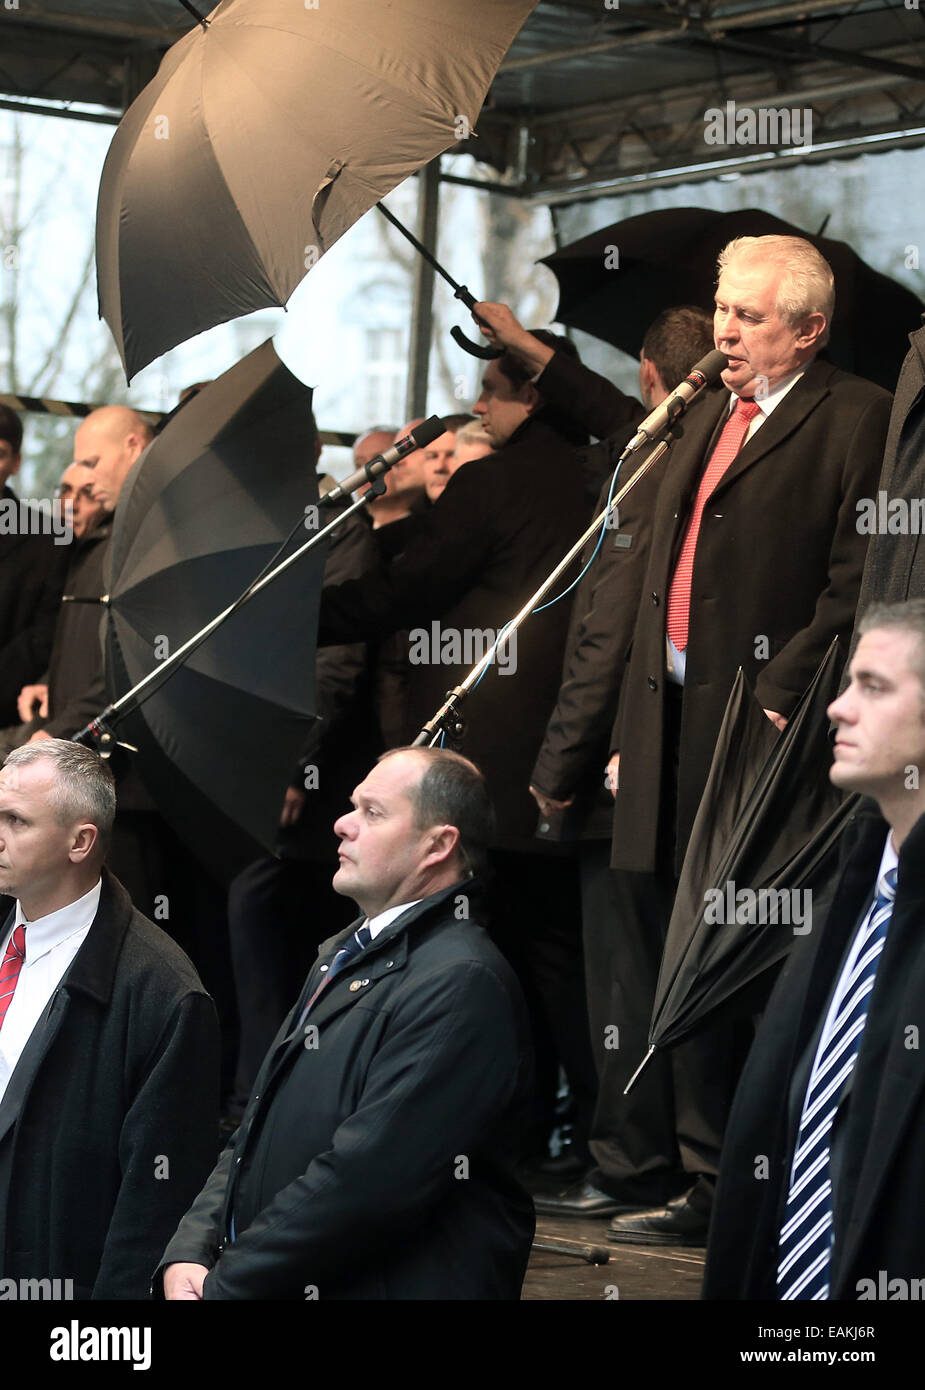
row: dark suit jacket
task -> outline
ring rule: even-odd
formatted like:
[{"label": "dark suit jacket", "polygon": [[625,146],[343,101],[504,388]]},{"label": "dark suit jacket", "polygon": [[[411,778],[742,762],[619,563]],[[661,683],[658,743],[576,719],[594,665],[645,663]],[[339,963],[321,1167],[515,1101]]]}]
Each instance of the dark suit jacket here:
[{"label": "dark suit jacket", "polygon": [[218,1119],[219,1030],[214,1007],[186,955],[159,929],[134,909],[119,881],[105,870],[99,909],[88,934],[22,1054],[0,1104],[0,1247],[3,1278],[72,1278],[77,1299],[141,1299],[147,1297],[151,1271],[171,1231],[214,1162]]},{"label": "dark suit jacket", "polygon": [[[48,667],[62,588],[71,550],[69,544],[56,545],[53,535],[1,534],[0,539],[0,728],[18,723],[17,698],[23,686],[41,680]],[[16,501],[15,493],[8,485],[0,494],[0,500]]]},{"label": "dark suit jacket", "polygon": [[[101,628],[104,610],[100,603],[63,603],[59,612],[48,671],[49,717],[43,727],[53,737],[70,738],[106,707],[107,701],[103,671]],[[99,600],[105,592],[104,567],[111,531],[111,520],[106,520],[81,541],[74,541],[64,594]]]},{"label": "dark suit jacket", "polygon": [[[920,1279],[925,1268],[925,1080],[921,1048],[925,1033],[925,816],[916,823],[900,850],[896,901],[876,979],[848,1101],[838,1117],[833,1149],[836,1160],[831,1298],[857,1299],[861,1279],[876,1282],[881,1269],[891,1278]],[[873,803],[865,802],[845,834],[839,883],[825,921],[797,940],[777,983],[741,1079],[728,1126],[712,1219],[703,1296],[718,1299],[776,1299],[777,1249],[804,1092],[794,1077],[804,1076],[824,1010],[859,921],[871,901],[887,828]]]},{"label": "dark suit jacket", "polygon": [[[298,1000],[266,1057],[241,1126],[164,1254],[162,1264],[188,1260],[211,1267],[202,1292],[205,1299],[305,1299],[310,1288],[322,1299],[518,1299],[534,1230],[532,1202],[512,1178],[508,1160],[532,1082],[527,1023],[516,979],[480,926],[462,916],[475,886],[466,880],[425,900],[396,919],[329,987],[306,1018],[307,1035],[299,1025],[304,1003],[323,979],[322,969],[357,924],[324,944]],[[228,1239],[232,1214],[236,1239]]]},{"label": "dark suit jacket", "polygon": [[[701,522],[692,586],[690,628],[680,741],[675,869],[679,868],[708,774],[716,738],[738,667],[743,667],[763,706],[789,716],[836,634],[848,647],[868,539],[857,531],[857,500],[876,493],[891,399],[882,389],[817,359],[740,452],[713,493]],[[665,748],[665,613],[669,587],[702,471],[727,414],[729,392],[713,389],[693,401],[665,465],[653,517],[651,546],[612,745],[621,755],[613,844],[613,867],[646,872],[657,865]],[[578,365],[571,370],[570,389],[575,410],[585,409],[589,428],[606,425],[607,382]],[[625,398],[612,387],[614,416],[625,407]]]},{"label": "dark suit jacket", "polygon": [[[433,620],[440,622],[436,656],[447,650],[442,634],[496,633],[509,621],[583,531],[591,517],[575,446],[539,414],[529,417],[502,450],[465,465],[451,477],[443,494],[418,524],[406,549],[387,569],[322,591],[319,643],[366,639],[399,628],[412,629],[412,655],[418,629],[429,639]],[[570,597],[528,620],[517,636],[516,671],[503,671],[507,658],[488,671],[463,706],[468,728],[460,750],[484,771],[498,818],[499,844],[512,848],[532,847],[537,812],[528,790],[530,773],[559,687],[562,657],[570,610]],[[462,680],[475,661],[445,662],[412,663],[408,695],[407,728],[411,738],[439,708],[448,690]],[[565,589],[575,570],[554,591]]]},{"label": "dark suit jacket", "polygon": [[[910,349],[904,362],[896,388],[879,487],[888,494],[888,498],[921,501],[925,496],[925,326],[910,334]],[[858,617],[872,602],[898,602],[908,598],[925,597],[925,537],[910,531],[906,534],[877,534],[870,539],[858,607]]]}]

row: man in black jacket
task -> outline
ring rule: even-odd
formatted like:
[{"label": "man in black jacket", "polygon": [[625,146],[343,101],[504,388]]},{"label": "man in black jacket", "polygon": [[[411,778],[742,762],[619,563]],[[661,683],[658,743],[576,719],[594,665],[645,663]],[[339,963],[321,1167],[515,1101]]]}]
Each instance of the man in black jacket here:
[{"label": "man in black jacket", "polygon": [[17,414],[6,406],[0,406],[0,502],[19,519],[15,527],[5,526],[0,534],[0,728],[13,725],[17,719],[17,698],[23,686],[38,680],[47,669],[64,578],[69,556],[69,546],[51,534],[38,509],[19,502],[8,481],[18,472],[21,462],[22,424]]},{"label": "man in black jacket", "polygon": [[0,933],[0,1273],[4,1279],[53,1281],[65,1298],[138,1299],[146,1297],[151,1270],[164,1242],[213,1162],[217,1132],[218,1030],[214,1008],[187,958],[161,931],[134,909],[120,883],[102,867],[116,803],[111,772],[95,753],[70,741],[50,740],[13,751],[0,772],[0,892],[15,900]]},{"label": "man in black jacket", "polygon": [[440,749],[387,752],[353,794],[353,809],[334,824],[341,843],[334,887],[357,902],[365,916],[327,942],[265,1060],[241,1126],[162,1257],[164,1293],[169,1299],[518,1299],[534,1230],[532,1204],[511,1176],[510,1157],[531,1077],[526,1022],[516,980],[475,919],[473,871],[480,872],[490,834],[491,811],[482,777],[470,762]]},{"label": "man in black jacket", "polygon": [[857,1300],[916,1298],[925,1264],[925,1232],[922,1175],[925,1164],[925,1078],[920,1041],[925,1029],[925,782],[925,600],[874,606],[863,615],[849,686],[828,709],[836,730],[831,779],[836,786],[868,796],[845,833],[839,882],[825,919],[796,941],[771,997],[737,1092],[724,1149],[707,1257],[705,1297],[718,1299]]}]

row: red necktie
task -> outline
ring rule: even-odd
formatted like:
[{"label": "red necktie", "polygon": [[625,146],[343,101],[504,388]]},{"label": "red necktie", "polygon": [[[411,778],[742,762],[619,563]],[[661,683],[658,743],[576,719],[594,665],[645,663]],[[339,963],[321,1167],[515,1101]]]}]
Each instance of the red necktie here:
[{"label": "red necktie", "polygon": [[740,399],[729,416],[703,474],[669,591],[667,613],[667,634],[678,651],[684,651],[688,643],[691,588],[695,554],[701,521],[706,502],[738,453],[746,435],[751,421],[760,411],[756,401]]},{"label": "red necktie", "polygon": [[8,943],[0,969],[0,1029],[12,1000],[20,974],[25,955],[25,935],[24,924],[20,923],[15,928]]}]

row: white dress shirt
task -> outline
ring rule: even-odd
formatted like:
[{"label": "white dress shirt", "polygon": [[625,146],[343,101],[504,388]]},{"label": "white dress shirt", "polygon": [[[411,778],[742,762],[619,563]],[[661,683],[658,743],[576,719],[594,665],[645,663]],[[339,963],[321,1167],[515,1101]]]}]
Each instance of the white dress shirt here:
[{"label": "white dress shirt", "polygon": [[[760,409],[750,422],[741,447],[750,440],[805,372],[803,367],[785,378],[763,397],[755,396],[754,400]],[[676,647],[666,633],[666,667],[668,679],[683,686],[686,672],[686,649],[682,652]],[[741,397],[731,391],[726,414],[731,414]]]},{"label": "white dress shirt", "polygon": [[370,931],[372,941],[393,921],[400,915],[421,901],[420,899],[387,909],[373,918],[367,920],[366,924]]},{"label": "white dress shirt", "polygon": [[17,984],[0,1032],[0,1101],[4,1094],[14,1069],[37,1023],[84,940],[97,913],[101,891],[101,879],[91,890],[75,901],[32,922],[25,920],[21,903],[17,899],[13,926],[3,939],[0,960],[15,929],[22,922],[25,927],[25,956]]}]

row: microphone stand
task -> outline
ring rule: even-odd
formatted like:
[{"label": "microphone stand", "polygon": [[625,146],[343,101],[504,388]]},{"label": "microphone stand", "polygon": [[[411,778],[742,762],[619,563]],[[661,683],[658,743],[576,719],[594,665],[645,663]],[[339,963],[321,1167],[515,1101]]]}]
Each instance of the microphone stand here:
[{"label": "microphone stand", "polygon": [[[274,563],[281,550],[236,599],[138,683],[104,710],[73,736],[72,741],[88,743],[94,740],[101,757],[109,758],[117,745],[137,753],[133,745],[120,743],[112,727],[113,722],[133,711],[152,695],[201,644],[236,612],[349,518],[372,500],[385,492],[384,476],[399,460],[389,462],[378,457],[344,480],[342,491],[351,491],[362,483],[364,475],[370,485],[367,491],[284,560]],[[74,600],[100,603],[107,607],[111,606],[111,596],[103,595],[100,599]],[[322,506],[326,500],[322,497],[317,505]]]},{"label": "microphone stand", "polygon": [[[423,727],[411,747],[433,746],[443,734],[455,739],[461,738],[465,731],[465,722],[461,713],[461,705],[500,651],[580,553],[589,540],[599,531],[605,520],[649,469],[662,458],[674,441],[670,428],[604,509],[597,516],[518,612],[501,630],[498,636],[476,665],[471,669],[461,684],[449,691],[443,705]],[[621,456],[617,466],[618,471],[634,450],[628,447]]]}]

